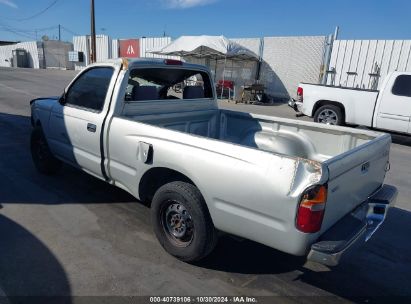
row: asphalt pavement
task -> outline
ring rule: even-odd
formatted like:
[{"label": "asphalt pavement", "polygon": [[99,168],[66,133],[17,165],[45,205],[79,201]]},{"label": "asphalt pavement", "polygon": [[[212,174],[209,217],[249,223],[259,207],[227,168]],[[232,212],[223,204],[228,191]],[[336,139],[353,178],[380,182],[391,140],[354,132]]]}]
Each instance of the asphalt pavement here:
[{"label": "asphalt pavement", "polygon": [[[56,176],[43,176],[34,169],[29,152],[30,121],[29,116],[29,100],[36,97],[60,95],[76,72],[69,71],[0,68],[0,170],[2,177],[0,185],[0,296],[5,293],[10,303],[21,303],[17,296],[64,296],[64,303],[78,303],[86,296],[106,296],[173,295],[179,296],[212,295],[276,296],[271,300],[292,303],[378,302],[391,300],[402,301],[411,297],[410,281],[411,275],[411,244],[409,237],[411,230],[411,203],[410,176],[411,142],[408,137],[395,138],[391,153],[391,169],[386,182],[398,186],[400,193],[398,207],[391,210],[388,218],[379,232],[367,243],[345,258],[338,267],[330,268],[306,262],[304,258],[291,256],[253,242],[224,236],[213,253],[205,260],[194,265],[183,263],[165,253],[152,232],[148,208],[127,193],[66,165]],[[249,106],[220,103],[221,107],[285,117],[294,117],[294,112],[285,105],[265,106]]]}]

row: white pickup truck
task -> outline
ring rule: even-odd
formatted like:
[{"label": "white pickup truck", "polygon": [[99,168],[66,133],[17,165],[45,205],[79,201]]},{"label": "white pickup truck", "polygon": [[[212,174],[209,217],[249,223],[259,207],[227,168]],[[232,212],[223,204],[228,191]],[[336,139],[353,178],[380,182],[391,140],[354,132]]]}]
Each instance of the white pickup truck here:
[{"label": "white pickup truck", "polygon": [[395,132],[406,133],[411,134],[411,72],[392,72],[385,78],[380,91],[322,85],[301,83],[297,90],[297,100],[289,104],[296,110],[307,116],[313,117],[315,122],[336,125],[342,125],[346,124],[363,126]]},{"label": "white pickup truck", "polygon": [[391,139],[389,135],[365,130],[358,130],[218,109],[215,89],[207,68],[174,60],[118,60],[90,65],[70,83],[60,98],[42,98],[31,101],[32,121],[31,151],[34,164],[41,173],[52,174],[60,169],[62,162],[72,165],[98,178],[127,191],[142,201],[151,202],[152,222],[155,234],[166,251],[184,261],[192,262],[205,257],[215,246],[218,232],[224,232],[252,240],[294,255],[308,255],[309,259],[328,265],[336,265],[344,252],[352,245],[370,237],[382,223],[397,194],[396,188],[383,184],[388,164]]}]

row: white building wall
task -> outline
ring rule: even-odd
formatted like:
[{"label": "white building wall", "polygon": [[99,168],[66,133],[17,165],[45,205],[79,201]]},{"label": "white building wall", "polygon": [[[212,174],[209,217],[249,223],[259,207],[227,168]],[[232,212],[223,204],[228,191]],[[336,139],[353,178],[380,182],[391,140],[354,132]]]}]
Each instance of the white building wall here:
[{"label": "white building wall", "polygon": [[[387,74],[393,71],[411,71],[411,40],[335,40],[331,57],[329,70],[335,70],[335,73],[329,73],[327,79],[327,84],[339,86],[369,89],[378,89]],[[379,73],[380,77],[373,77],[371,74]]]},{"label": "white building wall", "polygon": [[112,58],[112,40],[109,36],[105,35],[96,35],[96,50],[97,54],[96,61],[99,62],[107,60]]},{"label": "white building wall", "polygon": [[117,39],[113,39],[112,42],[112,58],[118,58],[119,56],[119,40]]},{"label": "white building wall", "polygon": [[266,91],[268,94],[276,97],[285,98],[295,97],[298,84],[302,82],[318,83],[324,55],[325,48],[326,36],[302,36],[298,37],[268,37],[264,38],[263,64],[261,71],[261,81],[266,87]]},{"label": "white building wall", "polygon": [[148,51],[161,48],[164,47],[172,42],[171,38],[169,37],[152,37],[150,38],[141,38],[139,39],[140,47],[140,57],[143,58],[162,58],[175,59],[179,59],[179,57],[171,56],[160,55],[149,53]]},{"label": "white building wall", "polygon": [[19,48],[24,49],[28,52],[29,65],[30,67],[38,69],[39,67],[39,56],[38,52],[37,43],[36,41],[33,41],[29,42],[23,42],[12,45],[0,46],[0,66],[6,67],[10,67],[11,65],[12,51]]},{"label": "white building wall", "polygon": [[[74,36],[73,41],[74,51],[80,51],[84,53],[84,62],[79,62],[75,63],[75,70],[81,70],[89,64],[89,57],[91,45],[91,40],[90,36]],[[112,58],[112,40],[109,36],[105,35],[96,35],[96,61],[99,62]]]},{"label": "white building wall", "polygon": [[74,36],[73,39],[73,47],[74,51],[76,51],[83,52],[84,56],[84,61],[82,62],[75,62],[75,70],[80,70],[87,66],[89,63],[89,39],[87,39],[87,36]]}]

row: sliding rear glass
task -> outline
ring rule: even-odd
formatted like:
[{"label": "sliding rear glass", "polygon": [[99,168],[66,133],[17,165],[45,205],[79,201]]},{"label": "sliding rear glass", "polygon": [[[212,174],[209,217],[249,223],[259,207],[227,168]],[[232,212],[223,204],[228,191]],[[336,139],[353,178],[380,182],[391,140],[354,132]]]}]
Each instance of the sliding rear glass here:
[{"label": "sliding rear glass", "polygon": [[212,84],[208,74],[202,71],[180,68],[139,68],[130,71],[125,97],[125,101],[133,101],[168,100],[185,99],[189,100],[198,99],[209,99],[213,98],[213,93]]}]

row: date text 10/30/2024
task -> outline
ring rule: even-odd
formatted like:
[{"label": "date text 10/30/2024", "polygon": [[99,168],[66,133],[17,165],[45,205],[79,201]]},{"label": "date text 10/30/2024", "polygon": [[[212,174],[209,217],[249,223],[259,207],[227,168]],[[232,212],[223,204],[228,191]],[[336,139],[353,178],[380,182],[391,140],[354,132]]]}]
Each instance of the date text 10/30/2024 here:
[{"label": "date text 10/30/2024", "polygon": [[166,296],[155,296],[150,298],[150,303],[258,303],[257,299],[254,297],[239,296],[225,297],[223,296],[219,297],[207,296],[198,296],[194,297],[186,296],[188,297]]}]

